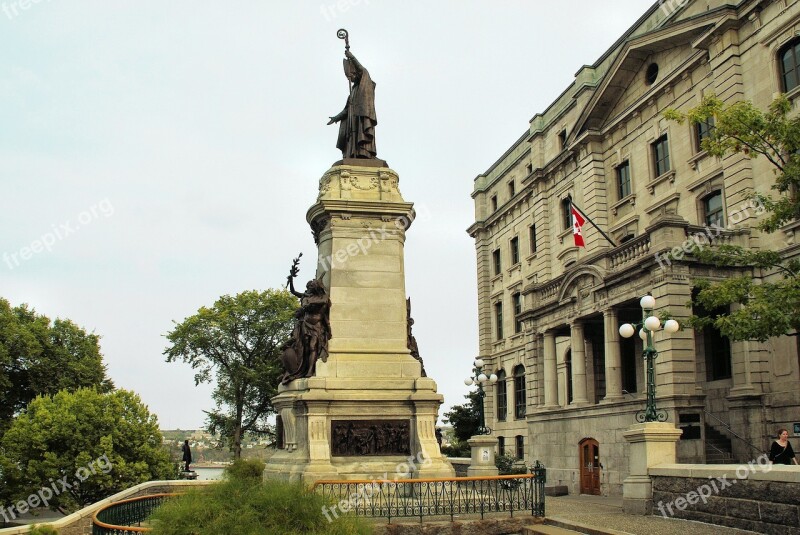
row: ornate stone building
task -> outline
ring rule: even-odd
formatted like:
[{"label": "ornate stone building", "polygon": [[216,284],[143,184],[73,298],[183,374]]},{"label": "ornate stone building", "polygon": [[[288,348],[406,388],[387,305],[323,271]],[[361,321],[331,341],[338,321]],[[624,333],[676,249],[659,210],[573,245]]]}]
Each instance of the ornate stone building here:
[{"label": "ornate stone building", "polygon": [[[800,103],[800,3],[786,0],[663,0],[650,8],[595,64],[581,68],[572,84],[545,111],[532,117],[528,131],[474,182],[475,222],[468,230],[476,244],[479,300],[480,356],[501,380],[487,390],[486,420],[505,453],[546,463],[550,483],[570,485],[570,492],[621,494],[621,482],[627,475],[627,444],[622,436],[646,401],[641,339],[620,339],[619,324],[641,320],[640,297],[650,291],[656,299],[656,313],[667,310],[679,321],[693,312],[687,307],[697,278],[721,280],[733,272],[698,264],[679,250],[688,239],[703,244],[729,243],[797,255],[796,224],[769,235],[754,229],[760,210],[747,199],[752,191],[768,192],[775,175],[767,161],[734,155],[720,159],[706,154],[698,144],[709,128],[667,121],[662,114],[668,107],[686,111],[712,92],[728,103],[747,99],[764,109],[780,91],[788,94],[796,109]],[[684,433],[677,450],[682,463],[754,459],[777,429],[800,421],[800,383],[797,338],[788,336],[762,343],[729,341],[712,328],[655,334],[657,402]],[[614,247],[588,222],[583,228],[586,248],[574,246],[569,198],[613,239]]]}]

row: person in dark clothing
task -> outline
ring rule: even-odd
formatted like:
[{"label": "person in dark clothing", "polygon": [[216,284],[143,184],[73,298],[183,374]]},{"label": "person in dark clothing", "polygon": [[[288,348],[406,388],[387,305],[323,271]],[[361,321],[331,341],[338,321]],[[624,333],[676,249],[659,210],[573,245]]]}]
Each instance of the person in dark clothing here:
[{"label": "person in dark clothing", "polygon": [[189,473],[190,469],[190,464],[192,461],[192,456],[188,440],[187,438],[182,446],[183,455],[182,459],[184,463],[184,471]]},{"label": "person in dark clothing", "polygon": [[788,430],[784,429],[780,429],[778,432],[778,439],[773,442],[770,450],[769,457],[773,464],[786,464],[784,465],[798,464],[793,450],[791,444],[788,440]]}]

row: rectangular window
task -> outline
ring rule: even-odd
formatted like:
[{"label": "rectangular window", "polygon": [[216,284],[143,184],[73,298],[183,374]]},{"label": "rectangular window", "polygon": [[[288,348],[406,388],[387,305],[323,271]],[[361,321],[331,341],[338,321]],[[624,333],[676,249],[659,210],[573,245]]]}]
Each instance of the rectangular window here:
[{"label": "rectangular window", "polygon": [[671,170],[670,164],[668,142],[668,138],[666,134],[662,136],[652,144],[654,163],[654,167],[656,176],[659,176]]},{"label": "rectangular window", "polygon": [[536,225],[530,225],[529,230],[530,252],[532,254],[536,252],[537,250],[536,229]]},{"label": "rectangular window", "polygon": [[631,194],[631,189],[630,166],[629,161],[626,161],[619,165],[616,169],[618,189],[618,199],[620,200]]},{"label": "rectangular window", "polygon": [[525,418],[526,412],[526,395],[525,380],[524,367],[520,365],[516,367],[514,376],[515,398],[515,419],[521,419]]},{"label": "rectangular window", "polygon": [[510,240],[511,258],[512,265],[516,265],[520,262],[519,249],[519,242],[518,237],[515,237]]},{"label": "rectangular window", "polygon": [[498,378],[496,384],[497,410],[497,417],[499,421],[505,421],[507,416],[507,388],[505,372],[501,369],[497,374]]},{"label": "rectangular window", "polygon": [[721,192],[717,191],[703,200],[705,225],[709,226],[715,226],[724,227],[723,205]]},{"label": "rectangular window", "polygon": [[522,298],[520,293],[516,293],[512,296],[514,308],[515,322],[515,333],[520,333],[522,330],[522,321],[517,318],[522,312]]},{"label": "rectangular window", "polygon": [[566,148],[566,144],[567,134],[566,130],[562,130],[558,135],[559,141],[559,150],[563,150],[562,151]]},{"label": "rectangular window", "polygon": [[698,152],[702,151],[702,141],[710,136],[711,131],[714,127],[714,118],[710,116],[707,120],[696,124],[695,126],[696,150]]},{"label": "rectangular window", "polygon": [[495,311],[496,329],[497,339],[501,341],[504,337],[503,332],[503,309],[502,302],[496,302],[495,305]]},{"label": "rectangular window", "polygon": [[564,230],[571,229],[573,225],[572,221],[571,208],[571,198],[566,198],[561,201],[561,206]]},{"label": "rectangular window", "polygon": [[505,437],[501,436],[498,436],[498,455],[504,455],[505,453]]},{"label": "rectangular window", "polygon": [[516,193],[515,182],[512,180],[508,185],[509,192],[510,198],[513,198]]},{"label": "rectangular window", "polygon": [[502,268],[501,258],[501,254],[500,249],[495,249],[492,254],[493,259],[494,275],[500,275]]},{"label": "rectangular window", "polygon": [[516,459],[524,459],[524,437],[521,435],[517,435],[515,439]]},{"label": "rectangular window", "polygon": [[527,175],[528,175],[532,174],[533,170],[533,168],[532,164],[527,164],[526,167],[526,171]]},{"label": "rectangular window", "polygon": [[496,195],[495,195],[491,197],[491,202],[492,212],[493,212],[497,211],[498,207],[498,200]]}]

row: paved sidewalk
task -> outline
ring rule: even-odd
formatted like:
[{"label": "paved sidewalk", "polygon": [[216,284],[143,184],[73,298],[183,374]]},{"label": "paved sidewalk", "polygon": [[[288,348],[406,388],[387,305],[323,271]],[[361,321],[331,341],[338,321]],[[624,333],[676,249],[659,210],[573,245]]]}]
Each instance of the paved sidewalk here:
[{"label": "paved sidewalk", "polygon": [[752,534],[753,532],[679,519],[667,519],[660,516],[645,516],[627,515],[622,512],[622,498],[581,495],[555,497],[547,496],[546,501],[546,519],[554,521],[562,520],[567,523],[576,523],[600,530],[616,531],[622,534],[645,535],[664,535],[696,533],[706,535],[739,535]]}]

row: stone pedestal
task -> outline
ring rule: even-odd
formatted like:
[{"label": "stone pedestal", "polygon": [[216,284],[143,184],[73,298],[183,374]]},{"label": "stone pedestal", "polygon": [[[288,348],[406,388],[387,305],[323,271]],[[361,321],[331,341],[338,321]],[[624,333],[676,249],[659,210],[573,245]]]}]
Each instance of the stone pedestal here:
[{"label": "stone pedestal", "polygon": [[[406,300],[403,251],[406,232],[414,218],[413,205],[404,201],[398,187],[398,175],[390,168],[370,162],[355,166],[351,159],[329,168],[320,181],[318,201],[308,210],[307,217],[318,246],[316,277],[322,279],[331,299],[330,319],[332,335],[328,345],[329,358],[317,362],[315,376],[295,380],[281,387],[273,402],[281,416],[284,430],[284,447],[269,460],[264,476],[312,481],[323,479],[358,479],[454,476],[453,468],[441,454],[435,436],[435,424],[442,399],[433,380],[422,376],[420,362],[411,356],[408,348]],[[382,428],[403,425],[403,444],[408,434],[407,452],[377,455],[374,451],[381,448],[375,436],[387,437]],[[359,454],[342,455],[339,443],[353,434],[360,435],[364,450]],[[333,438],[333,429],[348,426],[352,429]],[[301,265],[301,277],[309,269]],[[395,429],[390,436],[399,436]]]},{"label": "stone pedestal", "polygon": [[625,513],[632,514],[651,515],[653,506],[652,493],[652,482],[648,473],[650,467],[667,463],[677,463],[676,444],[682,432],[671,423],[651,422],[633,424],[622,436],[630,443],[629,452],[629,475],[623,482],[623,509]]},{"label": "stone pedestal", "polygon": [[467,477],[478,477],[497,476],[499,472],[495,464],[495,453],[498,443],[498,439],[489,435],[476,435],[468,440],[471,450],[471,461],[467,473]]}]

